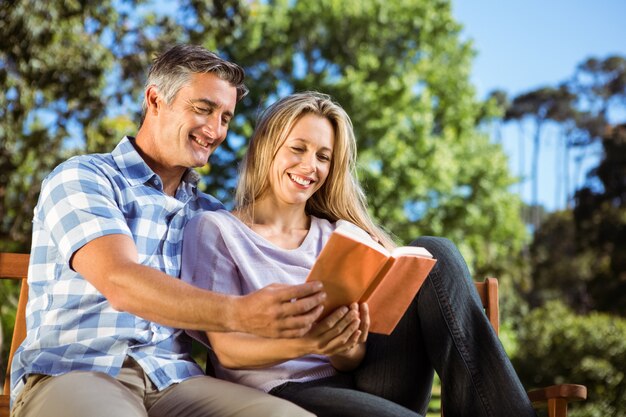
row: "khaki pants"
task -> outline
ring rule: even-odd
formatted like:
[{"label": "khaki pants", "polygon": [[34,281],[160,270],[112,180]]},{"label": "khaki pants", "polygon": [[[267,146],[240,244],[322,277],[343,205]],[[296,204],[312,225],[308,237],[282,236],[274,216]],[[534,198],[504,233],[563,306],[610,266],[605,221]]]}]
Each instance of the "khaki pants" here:
[{"label": "khaki pants", "polygon": [[115,378],[103,373],[78,371],[54,377],[36,374],[29,376],[23,389],[16,399],[11,412],[12,417],[205,417],[255,417],[274,416],[279,417],[314,416],[308,412],[288,402],[255,389],[205,376],[189,378],[162,391],[158,391],[137,363],[131,359],[127,359],[119,375]]}]

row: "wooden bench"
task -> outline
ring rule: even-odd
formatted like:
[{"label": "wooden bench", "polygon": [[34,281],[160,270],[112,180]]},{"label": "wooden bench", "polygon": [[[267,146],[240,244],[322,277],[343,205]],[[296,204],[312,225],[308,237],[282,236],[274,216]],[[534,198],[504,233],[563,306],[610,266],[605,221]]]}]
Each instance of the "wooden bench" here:
[{"label": "wooden bench", "polygon": [[[531,401],[536,407],[543,407],[547,406],[549,417],[566,417],[568,404],[569,402],[585,400],[587,396],[587,390],[585,386],[574,384],[561,384],[532,390],[527,393]],[[495,332],[499,335],[499,305],[498,282],[496,278],[488,278],[483,282],[476,282],[475,284],[484,308],[490,322],[494,328]]]},{"label": "wooden bench", "polygon": [[[29,254],[0,253],[0,279],[11,279],[20,281],[20,293],[16,315],[16,318],[8,361],[6,363],[7,370],[5,378],[3,393],[0,397],[0,417],[9,417],[10,371],[11,362],[16,349],[24,339],[26,335],[25,312],[28,295],[27,277],[29,258]],[[587,391],[583,385],[562,384],[536,390],[529,391],[529,397],[534,404],[548,407],[549,417],[567,417],[567,402],[586,399]],[[483,282],[476,282],[476,287],[489,320],[498,335],[499,332],[499,308],[498,281],[494,278],[488,278]]]},{"label": "wooden bench", "polygon": [[3,389],[3,393],[0,397],[0,417],[9,417],[10,391],[10,372],[12,359],[16,349],[24,339],[26,334],[25,312],[28,296],[27,271],[28,273],[29,254],[0,253],[0,279],[12,279],[20,281],[20,294],[16,314],[16,318],[13,331],[9,356],[6,365],[6,372]]}]

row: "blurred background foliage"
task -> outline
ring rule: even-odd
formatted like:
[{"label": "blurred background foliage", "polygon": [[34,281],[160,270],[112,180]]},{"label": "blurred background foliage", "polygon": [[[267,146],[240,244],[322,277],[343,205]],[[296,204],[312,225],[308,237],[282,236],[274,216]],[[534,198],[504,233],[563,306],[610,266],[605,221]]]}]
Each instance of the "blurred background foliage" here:
[{"label": "blurred background foliage", "polygon": [[[110,151],[123,134],[134,135],[140,120],[140,106],[147,70],[155,54],[174,43],[199,43],[244,66],[251,92],[238,106],[229,137],[201,171],[206,190],[229,204],[236,179],[236,168],[259,111],[279,97],[295,91],[318,90],[332,95],[352,116],[359,145],[359,176],[367,191],[371,212],[402,243],[422,234],[447,236],[460,247],[477,279],[490,275],[500,278],[505,344],[528,388],[564,381],[588,384],[590,401],[573,408],[573,415],[618,415],[625,403],[624,356],[624,320],[626,300],[626,127],[623,123],[626,100],[626,61],[624,57],[588,58],[562,83],[511,97],[504,91],[495,91],[485,100],[478,99],[469,78],[474,53],[471,42],[460,41],[460,26],[452,19],[449,0],[358,0],[194,1],[163,2],[142,0],[60,1],[8,0],[0,4],[0,251],[29,251],[32,213],[42,179],[57,163],[76,153]],[[539,156],[546,126],[557,128],[566,153],[573,149],[601,148],[603,156],[583,187],[570,197],[568,209],[550,214],[536,203],[525,206],[511,188],[518,180],[509,171],[500,143],[489,138],[493,126],[530,122],[535,129],[523,140],[533,140],[533,162]],[[9,286],[0,288],[2,324],[7,331],[12,324],[16,290]],[[537,169],[530,176],[536,190]]]}]

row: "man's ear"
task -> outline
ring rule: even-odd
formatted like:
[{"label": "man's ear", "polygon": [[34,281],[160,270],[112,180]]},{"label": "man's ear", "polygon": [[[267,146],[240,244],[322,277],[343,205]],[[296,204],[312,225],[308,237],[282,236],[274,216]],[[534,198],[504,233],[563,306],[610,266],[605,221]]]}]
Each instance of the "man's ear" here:
[{"label": "man's ear", "polygon": [[146,114],[151,113],[155,115],[158,114],[159,109],[162,102],[158,91],[155,85],[150,85],[145,91],[145,100],[147,104]]}]

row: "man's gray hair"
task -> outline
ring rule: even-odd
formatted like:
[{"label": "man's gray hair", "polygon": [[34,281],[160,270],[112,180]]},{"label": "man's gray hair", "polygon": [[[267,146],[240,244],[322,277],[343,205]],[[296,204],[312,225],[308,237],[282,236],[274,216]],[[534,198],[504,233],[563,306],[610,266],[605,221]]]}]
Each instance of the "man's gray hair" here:
[{"label": "man's gray hair", "polygon": [[[199,73],[214,73],[220,78],[228,82],[237,89],[237,102],[247,95],[249,90],[244,84],[245,71],[239,65],[225,60],[214,53],[198,45],[176,45],[164,52],[155,59],[149,73],[145,89],[154,84],[166,103],[170,104],[180,89],[189,82],[192,74]],[[147,109],[145,98],[142,105],[144,116]]]}]

